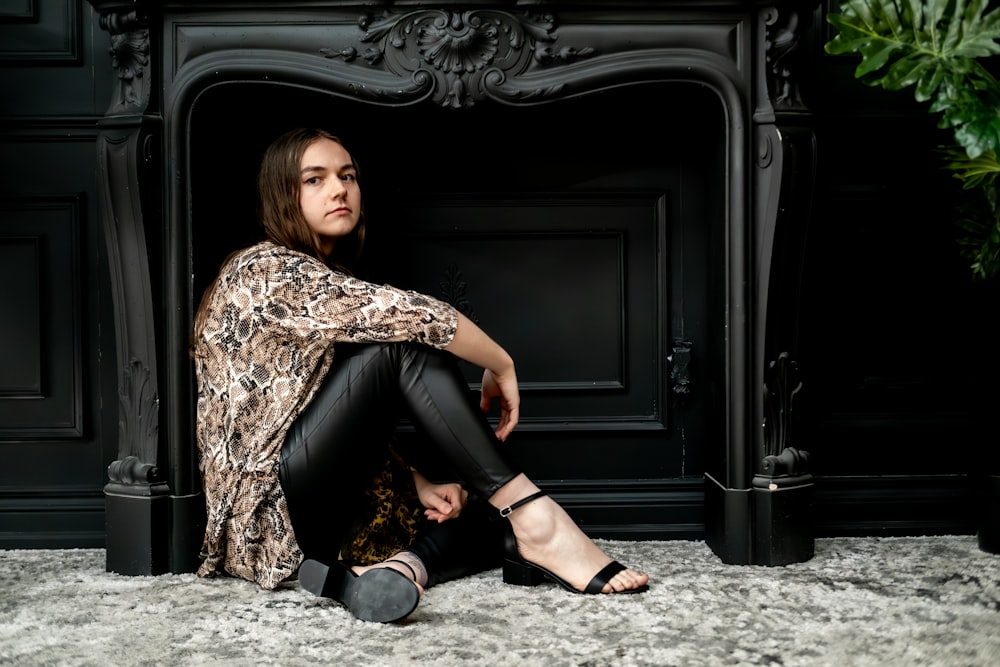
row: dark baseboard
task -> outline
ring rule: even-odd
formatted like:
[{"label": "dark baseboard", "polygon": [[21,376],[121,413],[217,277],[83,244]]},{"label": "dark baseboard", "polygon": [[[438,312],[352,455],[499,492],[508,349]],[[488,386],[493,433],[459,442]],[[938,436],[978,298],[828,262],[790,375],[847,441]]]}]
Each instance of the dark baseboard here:
[{"label": "dark baseboard", "polygon": [[[884,476],[816,477],[813,506],[815,537],[936,535],[953,534],[971,535],[976,532],[973,483],[963,475],[933,476]],[[661,480],[543,480],[539,483],[559,501],[589,535],[599,538],[626,540],[701,540],[705,538],[705,484],[701,477]],[[0,492],[0,549],[43,548],[105,548],[105,497],[95,492],[9,491]]]},{"label": "dark baseboard", "polygon": [[105,544],[105,516],[104,496],[98,491],[58,491],[41,489],[37,490],[6,490],[0,493],[0,549],[38,549],[103,548]]},{"label": "dark baseboard", "polygon": [[701,540],[704,533],[704,483],[701,477],[659,480],[584,480],[540,481],[539,485],[551,494],[581,526],[588,535],[597,538],[628,540]]},{"label": "dark baseboard", "polygon": [[884,476],[816,477],[815,522],[817,536],[896,536],[966,534],[975,534],[974,491],[972,480],[966,475],[939,475],[933,476]]},{"label": "dark baseboard", "polygon": [[[882,476],[816,477],[813,501],[814,537],[859,536],[893,536],[971,534],[976,532],[972,481],[964,475]],[[673,480],[647,480],[551,481],[541,483],[570,513],[590,536],[612,539],[635,540],[705,539],[705,498],[703,481],[700,477]]]}]

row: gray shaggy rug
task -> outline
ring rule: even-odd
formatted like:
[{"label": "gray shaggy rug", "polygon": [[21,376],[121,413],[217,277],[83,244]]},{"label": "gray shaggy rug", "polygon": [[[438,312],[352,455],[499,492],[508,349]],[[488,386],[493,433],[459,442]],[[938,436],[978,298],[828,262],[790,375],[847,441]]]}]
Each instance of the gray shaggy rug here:
[{"label": "gray shaggy rug", "polygon": [[499,569],[427,590],[417,610],[403,622],[383,625],[358,621],[336,603],[311,596],[294,582],[270,593],[239,579],[202,580],[191,574],[133,577],[106,573],[104,550],[0,550],[0,663],[18,665],[88,666],[269,665],[461,666],[746,665],[880,665],[1000,666],[1000,557],[980,551],[973,536],[896,538],[830,538],[817,540],[815,557],[807,562],[776,568],[724,565],[703,542],[675,541],[626,542],[598,540],[603,547],[621,561],[648,570],[652,579],[649,593],[626,596],[576,596],[549,584],[530,589],[502,584]]}]

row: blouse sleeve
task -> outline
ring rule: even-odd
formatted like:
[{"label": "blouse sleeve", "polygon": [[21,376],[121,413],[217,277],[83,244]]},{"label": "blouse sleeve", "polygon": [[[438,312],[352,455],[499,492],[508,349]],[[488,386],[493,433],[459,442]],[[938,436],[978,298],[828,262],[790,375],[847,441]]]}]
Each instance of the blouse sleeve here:
[{"label": "blouse sleeve", "polygon": [[330,269],[314,259],[302,254],[275,248],[273,254],[260,256],[252,273],[262,272],[261,318],[309,338],[321,338],[334,342],[350,342],[354,343],[412,341],[443,349],[453,339],[457,325],[457,312],[451,305],[418,292],[367,282]]}]

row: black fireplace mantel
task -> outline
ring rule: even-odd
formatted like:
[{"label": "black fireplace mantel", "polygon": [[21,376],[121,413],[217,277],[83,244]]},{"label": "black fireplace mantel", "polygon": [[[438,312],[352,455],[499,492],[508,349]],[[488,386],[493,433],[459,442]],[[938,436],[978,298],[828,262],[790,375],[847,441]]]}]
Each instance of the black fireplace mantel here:
[{"label": "black fireplace mantel", "polygon": [[116,85],[98,137],[103,219],[115,309],[120,408],[118,458],[110,467],[106,489],[108,570],[136,574],[190,571],[195,565],[204,513],[192,436],[192,378],[186,349],[192,309],[189,130],[193,105],[209,89],[240,83],[304,90],[401,110],[417,104],[434,104],[459,113],[485,105],[545,105],[603,90],[654,82],[693,82],[717,95],[725,120],[724,267],[720,268],[724,382],[719,410],[725,446],[705,475],[705,538],[725,562],[777,564],[810,558],[813,544],[807,513],[811,480],[789,429],[792,400],[799,387],[796,375],[796,290],[813,184],[815,153],[811,116],[797,85],[810,64],[800,43],[816,23],[817,1],[510,2],[348,2],[309,0],[276,4],[252,1],[90,0],[109,35]]}]

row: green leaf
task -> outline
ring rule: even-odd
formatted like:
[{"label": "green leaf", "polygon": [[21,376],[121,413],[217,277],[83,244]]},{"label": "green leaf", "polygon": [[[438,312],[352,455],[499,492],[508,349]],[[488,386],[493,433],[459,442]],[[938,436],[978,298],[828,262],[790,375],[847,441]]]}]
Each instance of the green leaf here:
[{"label": "green leaf", "polygon": [[915,98],[920,102],[925,102],[931,99],[937,90],[946,74],[946,70],[934,61],[923,74],[917,84],[915,92]]},{"label": "green leaf", "polygon": [[[985,99],[987,107],[1000,108],[1000,86],[988,71],[977,63],[977,59],[1000,54],[1000,7],[989,10],[990,0],[849,0],[841,3],[841,13],[828,13],[826,20],[837,29],[837,35],[824,46],[828,54],[860,54],[861,60],[855,70],[855,77],[870,86],[880,86],[887,90],[901,90],[913,86],[915,100],[930,103],[930,112],[941,114],[940,126],[952,130],[958,143],[973,154],[1000,149],[1000,135],[995,117],[978,97]],[[964,95],[960,90],[975,89],[979,95]]]},{"label": "green leaf", "polygon": [[962,182],[962,186],[965,190],[986,186],[988,182],[995,182],[1000,173],[1000,164],[997,160],[996,154],[992,151],[986,151],[977,157],[970,157],[966,151],[951,147],[940,150],[945,160],[945,169],[950,170],[955,178]]},{"label": "green leaf", "polygon": [[854,72],[860,82],[893,91],[913,87],[916,101],[928,104],[929,113],[940,115],[938,126],[953,133],[954,145],[946,149],[946,168],[961,182],[968,195],[958,215],[960,255],[969,260],[970,272],[976,281],[1000,276],[1000,162],[1000,84],[979,61],[1000,54],[1000,7],[990,8],[991,0],[845,0],[840,3],[840,13],[828,13],[827,19],[837,32],[824,48],[830,55],[858,55],[861,59]]},{"label": "green leaf", "polygon": [[962,208],[959,219],[955,222],[962,234],[958,239],[960,255],[969,260],[973,279],[979,281],[997,277],[1000,273],[1000,209],[998,205],[995,181],[986,183],[976,189],[974,195]]},{"label": "green leaf", "polygon": [[874,71],[881,69],[889,60],[892,54],[900,48],[899,44],[891,41],[878,39],[872,39],[861,42],[858,48],[863,57],[862,61],[856,69],[855,74],[855,78],[861,78]]},{"label": "green leaf", "polygon": [[908,87],[918,82],[926,71],[936,69],[936,63],[932,60],[915,57],[909,57],[896,61],[886,72],[882,85],[888,90],[897,90]]}]

